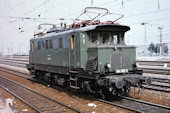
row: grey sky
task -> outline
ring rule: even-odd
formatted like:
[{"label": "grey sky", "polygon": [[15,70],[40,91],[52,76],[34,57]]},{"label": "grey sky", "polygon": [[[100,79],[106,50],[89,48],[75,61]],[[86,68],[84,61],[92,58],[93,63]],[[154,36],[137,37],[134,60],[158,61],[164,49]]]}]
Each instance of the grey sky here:
[{"label": "grey sky", "polygon": [[22,51],[28,53],[29,47],[29,41],[33,36],[34,32],[37,29],[37,25],[45,22],[48,23],[58,24],[62,21],[58,18],[64,18],[67,23],[69,23],[80,14],[85,7],[90,6],[94,6],[108,8],[111,12],[115,13],[124,14],[124,18],[118,21],[121,24],[128,25],[131,27],[131,31],[127,32],[126,37],[126,43],[133,45],[145,45],[144,38],[144,26],[140,23],[146,23],[147,40],[147,44],[151,43],[151,42],[155,43],[159,43],[160,38],[159,37],[159,32],[158,28],[159,26],[163,27],[163,43],[170,43],[169,37],[170,35],[170,13],[169,15],[170,9],[170,0],[93,0],[93,5],[91,5],[91,0],[32,0],[0,0],[0,51],[3,49],[9,49],[13,48],[13,51],[16,52]]}]

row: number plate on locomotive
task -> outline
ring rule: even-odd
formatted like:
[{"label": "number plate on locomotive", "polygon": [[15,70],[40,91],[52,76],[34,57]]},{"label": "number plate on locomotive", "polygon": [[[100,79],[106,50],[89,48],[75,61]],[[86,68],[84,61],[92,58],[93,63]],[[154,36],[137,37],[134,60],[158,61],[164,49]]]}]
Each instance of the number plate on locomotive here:
[{"label": "number plate on locomotive", "polygon": [[119,73],[127,73],[128,71],[128,69],[116,69],[116,71],[114,72]]}]

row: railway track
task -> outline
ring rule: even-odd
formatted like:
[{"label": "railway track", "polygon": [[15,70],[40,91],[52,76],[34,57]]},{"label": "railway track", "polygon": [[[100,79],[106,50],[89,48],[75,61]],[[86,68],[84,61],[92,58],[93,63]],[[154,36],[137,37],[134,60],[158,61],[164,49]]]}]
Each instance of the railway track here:
[{"label": "railway track", "polygon": [[144,73],[148,73],[161,74],[165,74],[169,75],[170,73],[170,61],[151,61],[141,60],[137,60],[136,63],[138,68],[142,69]]},{"label": "railway track", "polygon": [[153,61],[141,60],[137,60],[136,62],[140,65],[154,66],[165,66],[166,64],[166,67],[170,67],[170,61],[160,61],[162,60],[157,61]]},{"label": "railway track", "polygon": [[170,93],[170,85],[156,84],[152,83],[151,85],[143,85],[143,88],[152,90],[165,92]]},{"label": "railway track", "polygon": [[148,102],[132,98],[123,96],[119,96],[118,95],[117,100],[111,100],[113,101],[109,100],[109,101],[101,99],[98,99],[99,101],[109,104],[123,108],[125,108],[135,112],[144,113],[169,113],[170,111],[170,107],[161,105]]},{"label": "railway track", "polygon": [[[108,103],[107,102],[109,103],[107,104],[112,103],[112,105],[116,105],[116,106],[131,110],[137,112],[144,112],[147,110],[145,109],[146,110],[142,110],[136,109],[134,108],[129,105],[129,107],[127,104],[127,106],[121,103],[126,102],[128,103],[131,102],[127,100],[125,101],[125,99],[119,99],[121,100],[120,103],[116,101],[117,102],[112,102],[108,101],[104,103]],[[154,90],[168,92],[170,92],[170,89],[167,90],[166,86],[164,84],[164,88],[159,88],[163,86],[159,85],[156,85],[152,84],[152,86],[144,86],[144,88]],[[153,81],[163,83],[168,83],[169,85],[170,81],[169,80],[160,78],[153,78]],[[19,72],[15,71],[15,74],[18,75],[19,73]],[[6,71],[12,73],[13,73],[13,70],[9,70],[11,71]],[[132,104],[132,106],[135,105],[139,105],[137,103],[135,104],[136,103]],[[151,111],[151,112],[156,110],[154,109],[152,110]],[[25,75],[20,73],[22,77],[22,75]],[[169,89],[169,86],[168,87]],[[140,105],[139,106],[140,108]],[[161,109],[162,111],[162,108]]]},{"label": "railway track", "polygon": [[170,79],[160,78],[158,78],[152,77],[152,80],[156,82],[165,83],[170,83]]},{"label": "railway track", "polygon": [[22,85],[0,75],[0,87],[1,87],[15,96],[35,110],[40,113],[52,113],[56,112],[61,113],[65,112],[72,113],[81,113],[83,112],[79,110],[68,105],[62,103],[58,101],[44,95],[37,92],[32,89],[26,87]]},{"label": "railway track", "polygon": [[142,88],[153,90],[159,91],[166,92],[170,93],[170,79],[160,78],[152,78],[152,83],[149,85],[143,84],[144,87]]},{"label": "railway track", "polygon": [[[158,113],[162,113],[162,112],[166,113],[170,112],[170,108],[169,107],[156,104],[147,102],[145,101],[143,101],[136,99],[133,98],[120,96],[119,98],[113,101],[108,101],[100,99],[96,99],[101,102],[102,102],[116,106],[126,109],[136,112],[145,112],[156,113],[154,112]],[[31,80],[35,82],[37,82],[37,81],[29,77],[26,78],[30,80]],[[24,78],[26,77],[22,76],[24,75],[20,73],[21,74],[19,76],[23,77]],[[19,73],[16,72],[15,73],[17,76]],[[12,71],[8,71],[8,72],[13,73]],[[40,82],[42,84],[46,84],[41,82]]]},{"label": "railway track", "polygon": [[[150,84],[152,85],[144,85],[144,88],[147,89],[159,91],[166,92],[170,92],[170,88],[169,85],[154,84]],[[2,62],[3,64],[10,65],[18,67],[25,68],[26,63],[21,61],[19,61],[7,60],[6,62]],[[158,83],[159,82],[163,83],[168,82],[168,80],[160,78],[155,78],[152,80],[156,81],[156,79]],[[18,74],[20,74],[16,72],[16,71],[14,72]]]},{"label": "railway track", "polygon": [[5,59],[0,59],[0,63],[3,64],[13,66],[24,68],[26,68],[26,64],[28,64],[28,62],[23,61],[13,60],[9,59],[11,60],[7,59],[9,60]]},{"label": "railway track", "polygon": [[14,61],[29,62],[29,59],[24,59],[26,58],[22,59],[24,58],[0,58],[1,60]]},{"label": "railway track", "polygon": [[148,68],[144,67],[140,67],[140,69],[142,69],[144,73],[160,74],[169,75],[170,75],[170,69],[159,69],[159,67],[155,68],[151,67]]},{"label": "railway track", "polygon": [[[143,70],[144,73],[150,73],[159,74],[163,74],[170,75],[170,61],[149,61],[137,60],[137,66],[138,68]],[[0,63],[14,66],[25,68],[25,65],[29,63],[29,59],[28,56],[23,56],[25,57],[19,56],[15,57],[9,58],[2,58],[0,59]]]}]

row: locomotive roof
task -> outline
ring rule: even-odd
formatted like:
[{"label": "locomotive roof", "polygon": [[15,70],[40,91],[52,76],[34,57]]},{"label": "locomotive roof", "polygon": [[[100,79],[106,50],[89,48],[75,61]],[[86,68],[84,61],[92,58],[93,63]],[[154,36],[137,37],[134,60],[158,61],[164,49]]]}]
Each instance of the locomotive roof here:
[{"label": "locomotive roof", "polygon": [[125,32],[131,29],[130,28],[129,26],[128,26],[116,24],[104,24],[100,25],[91,25],[83,27],[77,28],[67,29],[63,31],[59,32],[55,32],[47,33],[37,37],[32,38],[32,40],[37,39],[51,37],[57,35],[61,35],[73,33],[78,32],[83,32],[96,30],[99,31],[114,31]]}]

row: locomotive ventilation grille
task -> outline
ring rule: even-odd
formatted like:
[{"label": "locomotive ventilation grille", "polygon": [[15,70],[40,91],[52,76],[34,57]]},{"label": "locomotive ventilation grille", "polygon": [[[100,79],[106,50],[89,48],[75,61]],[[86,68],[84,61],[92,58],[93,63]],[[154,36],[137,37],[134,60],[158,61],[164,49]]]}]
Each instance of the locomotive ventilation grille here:
[{"label": "locomotive ventilation grille", "polygon": [[86,66],[86,71],[95,71],[97,68],[97,57],[95,56],[90,56],[88,59]]},{"label": "locomotive ventilation grille", "polygon": [[130,62],[132,60],[130,59],[131,55],[130,52],[126,51],[122,51],[124,52],[115,52],[111,53],[111,67],[114,68],[126,68],[132,65],[131,64]]}]

